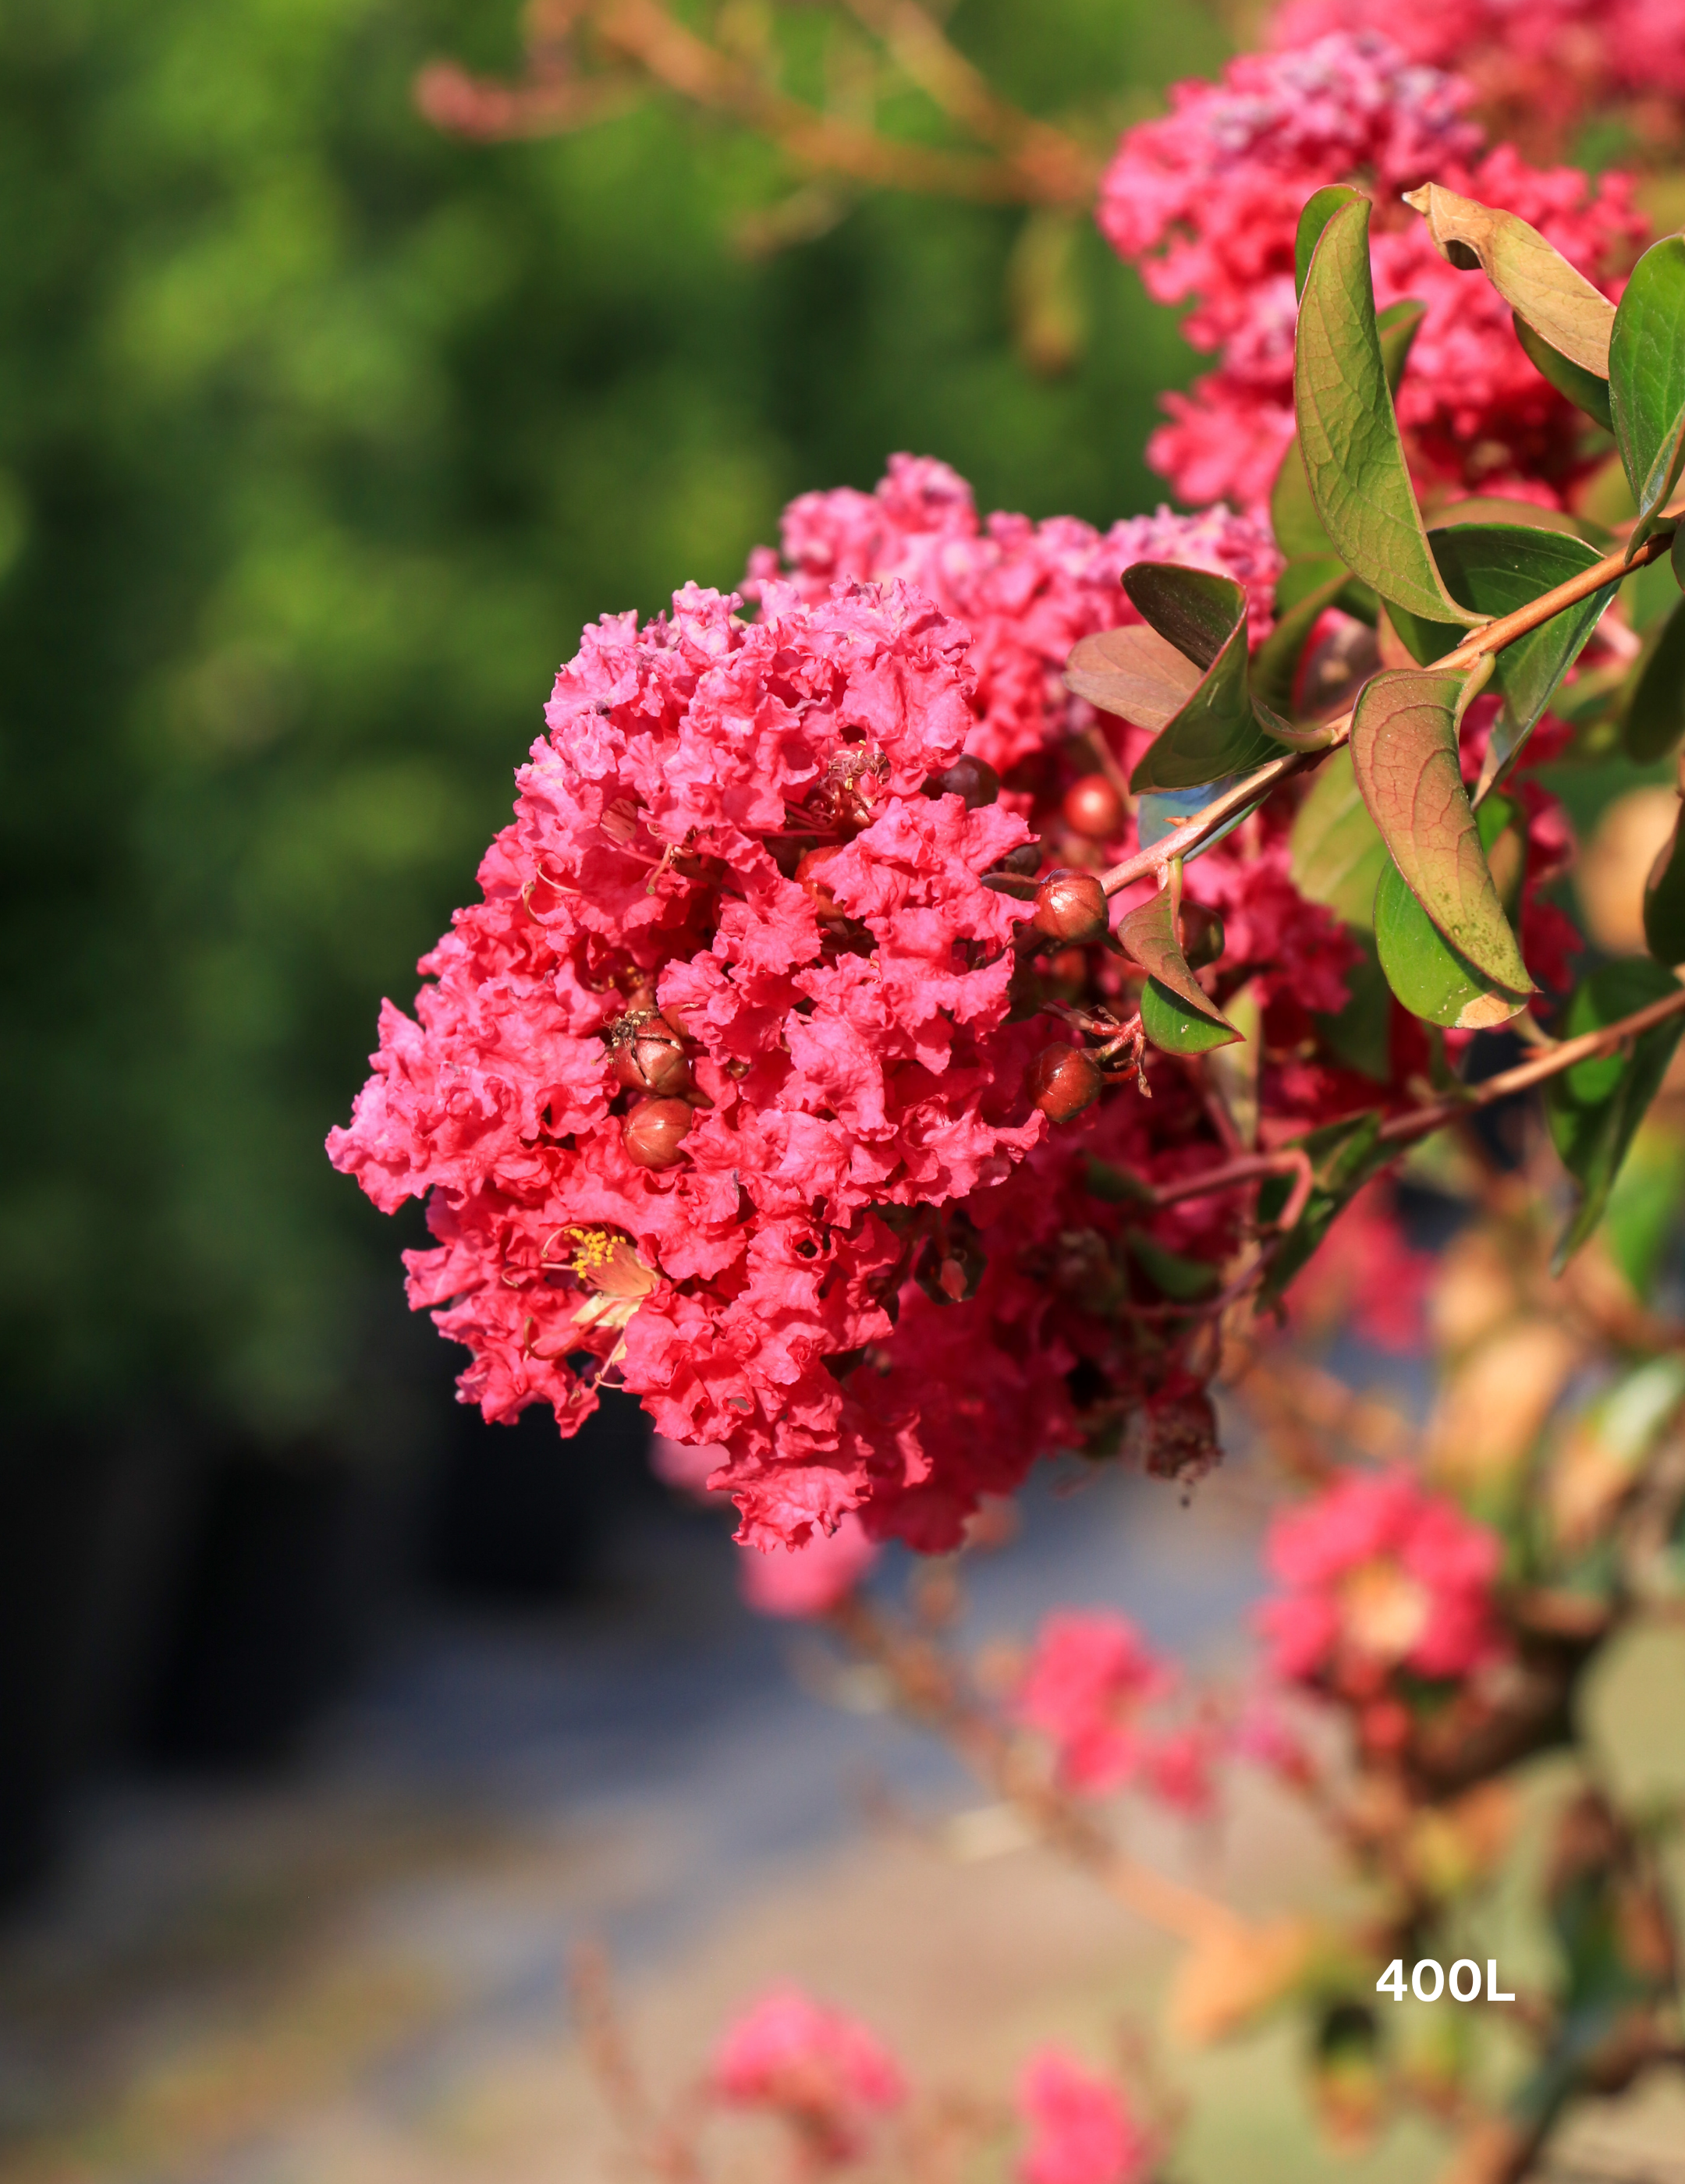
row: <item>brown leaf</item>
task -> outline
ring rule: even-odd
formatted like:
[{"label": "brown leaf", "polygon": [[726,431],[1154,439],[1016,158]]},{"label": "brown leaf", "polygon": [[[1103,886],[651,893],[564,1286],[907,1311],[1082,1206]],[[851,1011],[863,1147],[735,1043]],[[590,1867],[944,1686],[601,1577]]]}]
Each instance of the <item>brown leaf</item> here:
[{"label": "brown leaf", "polygon": [[1449,264],[1466,265],[1470,254],[1504,299],[1563,356],[1604,380],[1610,376],[1610,343],[1616,309],[1532,227],[1515,214],[1490,208],[1430,182],[1403,198],[1426,217],[1433,243]]},{"label": "brown leaf", "polygon": [[1457,735],[1462,711],[1477,682],[1469,672],[1382,671],[1365,686],[1355,710],[1350,741],[1353,766],[1361,794],[1407,886],[1445,939],[1476,971],[1515,995],[1534,991],[1481,844],[1478,826],[1461,778]]},{"label": "brown leaf", "polygon": [[1236,1041],[1242,1036],[1217,1005],[1199,985],[1182,952],[1176,928],[1179,889],[1173,884],[1163,889],[1123,919],[1116,928],[1117,938],[1130,956],[1195,1013],[1226,1029]]},{"label": "brown leaf", "polygon": [[1080,640],[1069,655],[1064,676],[1067,688],[1101,710],[1156,733],[1178,714],[1201,684],[1202,670],[1147,624],[1139,623],[1091,635]]},{"label": "brown leaf", "polygon": [[1184,2039],[1199,2045],[1223,2037],[1282,1999],[1302,1979],[1314,1958],[1319,1941],[1316,1930],[1307,1920],[1287,1917],[1261,1925],[1214,1928],[1188,1953],[1177,1970],[1169,1999],[1169,2018],[1174,2029]]}]

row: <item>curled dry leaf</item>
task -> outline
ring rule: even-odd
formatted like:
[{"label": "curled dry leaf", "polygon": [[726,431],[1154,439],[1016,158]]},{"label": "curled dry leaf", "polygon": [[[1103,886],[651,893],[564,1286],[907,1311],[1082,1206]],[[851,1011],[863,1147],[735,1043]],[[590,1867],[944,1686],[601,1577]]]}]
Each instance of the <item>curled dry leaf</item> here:
[{"label": "curled dry leaf", "polygon": [[1495,209],[1431,182],[1404,194],[1404,200],[1425,217],[1434,246],[1449,264],[1471,270],[1477,265],[1506,302],[1551,348],[1582,369],[1606,381],[1615,307],[1535,229],[1514,214]]}]

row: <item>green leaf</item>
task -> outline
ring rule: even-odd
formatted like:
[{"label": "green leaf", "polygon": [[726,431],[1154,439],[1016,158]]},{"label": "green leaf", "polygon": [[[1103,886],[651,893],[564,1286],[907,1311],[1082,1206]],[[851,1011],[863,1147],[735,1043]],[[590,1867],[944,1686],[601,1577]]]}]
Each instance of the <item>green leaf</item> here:
[{"label": "green leaf", "polygon": [[1354,711],[1350,746],[1359,788],[1403,879],[1455,951],[1490,983],[1521,998],[1533,989],[1481,847],[1480,831],[1459,772],[1458,733],[1463,709],[1479,686],[1478,672],[1393,671],[1379,673],[1364,687]]},{"label": "green leaf", "polygon": [[1175,1302],[1198,1302],[1214,1295],[1220,1284],[1220,1270],[1212,1265],[1174,1251],[1140,1229],[1128,1230],[1124,1241],[1132,1257],[1165,1297]]},{"label": "green leaf", "polygon": [[1090,1193],[1109,1203],[1152,1205],[1155,1200],[1153,1190],[1129,1169],[1090,1153],[1085,1156],[1086,1187]]},{"label": "green leaf", "polygon": [[1312,1012],[1312,1021],[1323,1047],[1338,1061],[1383,1084],[1390,1081],[1392,1072],[1392,994],[1380,961],[1374,934],[1362,928],[1347,925],[1347,934],[1361,951],[1360,960],[1347,972],[1347,1003],[1337,1013]]},{"label": "green leaf", "polygon": [[1622,722],[1622,742],[1628,756],[1639,764],[1650,764],[1665,756],[1685,732],[1685,602],[1678,602],[1665,621],[1654,626],[1648,634]]},{"label": "green leaf", "polygon": [[1406,298],[1390,304],[1379,313],[1376,322],[1384,373],[1390,394],[1396,398],[1413,345],[1426,314],[1426,304],[1417,299]]},{"label": "green leaf", "polygon": [[1611,400],[1615,440],[1639,515],[1629,540],[1630,551],[1653,532],[1685,461],[1685,239],[1672,235],[1653,245],[1638,261],[1616,310],[1610,349]]},{"label": "green leaf", "polygon": [[[1219,797],[1236,787],[1244,776],[1237,775],[1188,788],[1146,794],[1140,797],[1136,812],[1137,838],[1141,849],[1153,848]],[[1256,806],[1255,802],[1236,810],[1196,848],[1186,853],[1186,862],[1201,855],[1238,827]]]},{"label": "green leaf", "polygon": [[1526,1005],[1525,1000],[1487,978],[1447,942],[1389,859],[1376,889],[1374,915],[1377,958],[1390,989],[1407,1010],[1421,1019],[1449,1028],[1470,1029],[1493,1028],[1511,1020]]},{"label": "green leaf", "polygon": [[[1429,536],[1436,561],[1450,591],[1465,604],[1494,617],[1505,616],[1597,564],[1602,557],[1594,548],[1571,532],[1517,523],[1459,523],[1436,528]],[[1477,795],[1483,795],[1508,771],[1612,598],[1618,585],[1615,582],[1507,646],[1494,657],[1493,679],[1504,703],[1493,732]],[[1453,649],[1464,633],[1452,626],[1425,621],[1404,610],[1391,612],[1391,619],[1412,655],[1426,664]]]},{"label": "green leaf", "polygon": [[1649,1300],[1677,1234],[1682,1201],[1685,1200],[1685,1141],[1674,1130],[1649,1119],[1638,1131],[1611,1192],[1604,1217],[1604,1239],[1614,1260],[1638,1297]]},{"label": "green leaf", "polygon": [[1497,210],[1431,182],[1404,195],[1404,201],[1424,215],[1435,247],[1448,262],[1465,270],[1482,269],[1501,297],[1556,353],[1587,373],[1608,380],[1614,309],[1606,298],[1536,230],[1512,213]]},{"label": "green leaf", "polygon": [[1350,927],[1371,929],[1375,892],[1381,873],[1390,862],[1384,841],[1365,805],[1357,783],[1348,748],[1335,750],[1317,771],[1310,789],[1296,816],[1290,837],[1291,872],[1301,895],[1331,910]]},{"label": "green leaf", "polygon": [[1065,687],[1099,709],[1146,729],[1158,731],[1170,722],[1197,690],[1202,678],[1200,669],[1172,644],[1144,622],[1093,634],[1080,640],[1070,653],[1064,672]]},{"label": "green leaf", "polygon": [[1361,192],[1345,184],[1331,184],[1317,190],[1303,208],[1297,227],[1295,249],[1295,281],[1296,300],[1302,298],[1314,250],[1330,219],[1347,205],[1364,201]]},{"label": "green leaf", "polygon": [[1241,1035],[1194,1009],[1169,988],[1155,978],[1149,978],[1142,992],[1140,1006],[1143,1032],[1151,1043],[1163,1051],[1189,1055],[1202,1053],[1236,1043]]},{"label": "green leaf", "polygon": [[1245,593],[1232,580],[1210,572],[1169,565],[1140,563],[1124,572],[1124,590],[1148,624],[1202,672],[1196,688],[1151,743],[1130,778],[1135,791],[1191,788],[1248,770],[1280,754],[1254,719],[1248,683],[1247,617]]},{"label": "green leaf", "polygon": [[1671,966],[1685,962],[1685,843],[1682,842],[1682,823],[1677,820],[1674,833],[1653,866],[1645,883],[1643,918],[1646,943],[1652,956],[1660,963]]},{"label": "green leaf", "polygon": [[1609,380],[1584,369],[1556,349],[1517,312],[1513,321],[1519,343],[1530,361],[1553,387],[1605,430],[1614,430]]},{"label": "green leaf", "polygon": [[[1314,1181],[1302,1214],[1272,1255],[1258,1295],[1259,1309],[1276,1301],[1324,1240],[1336,1217],[1355,1193],[1393,1157],[1393,1148],[1380,1140],[1381,1115],[1371,1111],[1356,1117],[1320,1128],[1299,1140],[1310,1157]],[[1284,1212],[1293,1186],[1293,1178],[1286,1175],[1266,1178],[1258,1192],[1258,1211],[1260,1222],[1277,1221]]]},{"label": "green leaf", "polygon": [[1295,363],[1295,405],[1304,469],[1317,514],[1337,554],[1381,595],[1430,619],[1470,625],[1479,620],[1446,593],[1428,546],[1409,474],[1385,373],[1376,324],[1368,249],[1369,205],[1366,200],[1345,205],[1329,220],[1314,248],[1300,310]]},{"label": "green leaf", "polygon": [[[1142,1022],[1150,1039],[1174,1051],[1202,1051],[1214,1045],[1231,1043],[1241,1036],[1215,1002],[1203,992],[1186,961],[1178,935],[1177,921],[1180,892],[1180,865],[1172,864],[1169,883],[1119,922],[1115,936],[1128,955],[1151,976],[1142,1002]],[[1154,983],[1162,989],[1153,1008],[1156,1020],[1173,1035],[1161,1040],[1149,1019],[1147,1004]],[[1192,1019],[1186,1038],[1198,1040],[1192,1045],[1177,1043],[1172,1016]]]},{"label": "green leaf", "polygon": [[[1559,1156],[1581,1188],[1580,1202],[1557,1247],[1553,1268],[1558,1272],[1599,1226],[1632,1138],[1661,1084],[1685,1024],[1674,1017],[1638,1035],[1626,1056],[1617,1053],[1580,1062],[1548,1081],[1545,1089],[1546,1116]],[[1571,1039],[1607,1026],[1678,990],[1678,982],[1661,966],[1635,957],[1603,964],[1579,983],[1564,1016],[1563,1036]]]},{"label": "green leaf", "polygon": [[1347,580],[1344,569],[1336,565],[1331,574],[1290,608],[1280,613],[1275,627],[1252,657],[1250,673],[1253,694],[1275,712],[1291,716],[1298,671],[1306,645],[1320,616],[1336,602]]}]

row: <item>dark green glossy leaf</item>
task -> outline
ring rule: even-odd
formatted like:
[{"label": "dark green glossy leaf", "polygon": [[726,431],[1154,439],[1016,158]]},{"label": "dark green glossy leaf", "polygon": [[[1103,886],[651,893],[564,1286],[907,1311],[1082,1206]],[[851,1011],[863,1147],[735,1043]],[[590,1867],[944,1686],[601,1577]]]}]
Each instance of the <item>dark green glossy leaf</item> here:
[{"label": "dark green glossy leaf", "polygon": [[1364,200],[1343,206],[1327,221],[1313,254],[1299,315],[1295,365],[1295,411],[1303,465],[1318,516],[1336,551],[1351,570],[1382,595],[1427,618],[1465,624],[1479,621],[1447,593],[1431,553],[1407,468],[1385,372],[1376,325],[1368,248],[1369,203]]},{"label": "dark green glossy leaf", "polygon": [[[1258,1295],[1260,1309],[1275,1301],[1314,1253],[1337,1215],[1358,1190],[1390,1162],[1393,1149],[1380,1141],[1381,1115],[1370,1112],[1359,1117],[1320,1128],[1300,1140],[1310,1157],[1314,1181],[1302,1215],[1272,1255]],[[1259,1189],[1258,1210],[1260,1222],[1277,1221],[1285,1211],[1293,1186],[1291,1176],[1269,1177]]]},{"label": "dark green glossy leaf", "polygon": [[1297,226],[1295,248],[1295,299],[1302,298],[1314,249],[1330,219],[1346,205],[1363,201],[1362,193],[1346,184],[1331,184],[1317,190],[1303,206]]},{"label": "dark green glossy leaf", "polygon": [[[1661,1084],[1685,1024],[1675,1017],[1640,1034],[1626,1056],[1619,1052],[1579,1063],[1548,1081],[1544,1090],[1547,1119],[1559,1156],[1581,1188],[1581,1201],[1558,1245],[1554,1262],[1557,1271],[1587,1239],[1599,1222],[1633,1136]],[[1565,1011],[1561,1033],[1571,1039],[1618,1021],[1678,990],[1677,981],[1660,965],[1634,958],[1603,964],[1579,984]]]},{"label": "dark green glossy leaf", "polygon": [[1685,239],[1672,235],[1651,246],[1636,265],[1615,314],[1610,351],[1611,400],[1615,440],[1639,515],[1628,544],[1635,548],[1654,529],[1685,460]]},{"label": "dark green glossy leaf", "polygon": [[1682,823],[1677,820],[1674,833],[1646,879],[1643,913],[1646,944],[1657,962],[1671,966],[1685,963],[1685,840],[1682,840]]},{"label": "dark green glossy leaf", "polygon": [[[1150,1039],[1174,1051],[1202,1051],[1213,1045],[1236,1042],[1241,1036],[1215,1003],[1204,993],[1186,961],[1176,929],[1180,897],[1180,867],[1172,866],[1171,883],[1120,920],[1115,936],[1130,957],[1151,975],[1142,1001],[1142,1021]],[[1189,1018],[1189,1030],[1180,1034],[1173,1019]],[[1154,1028],[1155,1022],[1171,1035],[1161,1039]],[[1154,1000],[1153,1018],[1149,1020],[1148,1000]],[[1161,990],[1155,999],[1151,989],[1155,983]]]},{"label": "dark green glossy leaf", "polygon": [[1622,724],[1622,740],[1628,756],[1639,764],[1650,764],[1665,755],[1685,732],[1685,602],[1678,602],[1665,621],[1653,625],[1631,686],[1631,693]]},{"label": "dark green glossy leaf", "polygon": [[1142,1230],[1128,1230],[1124,1240],[1130,1255],[1164,1297],[1176,1302],[1199,1302],[1216,1293],[1221,1280],[1219,1268],[1171,1250]]},{"label": "dark green glossy leaf", "polygon": [[[1602,557],[1593,547],[1571,532],[1512,523],[1459,523],[1435,529],[1429,540],[1447,587],[1465,604],[1494,617],[1505,616],[1593,566]],[[1504,705],[1493,731],[1480,794],[1496,783],[1513,762],[1615,593],[1613,582],[1498,653],[1493,677]],[[1390,616],[1411,655],[1425,665],[1453,649],[1465,633],[1451,625],[1431,622],[1401,610]]]},{"label": "dark green glossy leaf", "polygon": [[1295,817],[1290,839],[1292,881],[1301,894],[1331,911],[1350,927],[1372,928],[1375,889],[1389,861],[1385,843],[1361,797],[1347,748],[1331,753],[1316,772],[1311,788]]},{"label": "dark green glossy leaf", "polygon": [[1525,354],[1551,386],[1605,430],[1614,430],[1609,381],[1566,358],[1518,313],[1515,316],[1515,334]]},{"label": "dark green glossy leaf", "polygon": [[1214,573],[1174,566],[1143,563],[1132,566],[1124,575],[1124,589],[1147,623],[1202,671],[1198,686],[1149,745],[1130,778],[1135,791],[1194,788],[1256,766],[1280,753],[1258,727],[1253,710],[1248,682],[1247,620],[1245,594],[1233,581]]},{"label": "dark green glossy leaf", "polygon": [[[1366,684],[1354,710],[1350,747],[1359,788],[1403,880],[1453,950],[1489,983],[1523,998],[1533,989],[1482,849],[1480,829],[1461,779],[1457,734],[1463,709],[1479,683],[1476,674],[1429,671],[1385,671]],[[1383,964],[1388,955],[1376,912]]]}]

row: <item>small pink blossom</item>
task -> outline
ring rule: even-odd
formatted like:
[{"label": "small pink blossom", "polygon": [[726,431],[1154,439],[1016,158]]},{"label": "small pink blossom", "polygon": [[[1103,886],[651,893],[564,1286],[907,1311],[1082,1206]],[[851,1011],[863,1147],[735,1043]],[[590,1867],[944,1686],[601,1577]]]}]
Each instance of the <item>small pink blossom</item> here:
[{"label": "small pink blossom", "polygon": [[1046,1617],[1017,1694],[1017,1713],[1025,1725],[1047,1736],[1054,1746],[1059,1777],[1070,1788],[1097,1794],[1121,1786],[1141,1772],[1146,1745],[1137,1722],[1141,1708],[1166,1693],[1174,1681],[1173,1672],[1151,1651],[1138,1628],[1126,1618],[1110,1611],[1063,1610]]},{"label": "small pink blossom", "polygon": [[710,2082],[717,2098],[731,2105],[766,2110],[780,2117],[801,2135],[804,2152],[822,2166],[837,2165],[852,2159],[863,2148],[871,2115],[895,2109],[905,2098],[906,2083],[894,2059],[866,2025],[842,2011],[816,2003],[792,1985],[772,1988],[725,2031],[713,2058]]},{"label": "small pink blossom", "polygon": [[1448,1496],[1431,1492],[1405,1470],[1381,1474],[1345,1473],[1307,1505],[1275,1518],[1264,1547],[1266,1567],[1283,1591],[1258,1610],[1259,1625],[1271,1642],[1275,1674],[1289,1680],[1368,1690],[1396,1669],[1429,1678],[1462,1677],[1496,1658],[1504,1649],[1493,1591],[1504,1555],[1497,1535],[1466,1516]]},{"label": "small pink blossom", "polygon": [[1030,2056],[1020,2075],[1016,2103],[1029,2135],[1018,2166],[1023,2184],[1136,2184],[1147,2175],[1153,2156],[1152,2142],[1135,2119],[1119,2089],[1110,2081],[1086,2070],[1064,2050],[1048,2045]]},{"label": "small pink blossom", "polygon": [[737,1550],[739,1590],[746,1604],[759,1613],[785,1618],[815,1618],[829,1613],[852,1593],[871,1568],[879,1552],[853,1513],[845,1514],[831,1534],[812,1534],[800,1546],[765,1549],[740,1545]]}]

